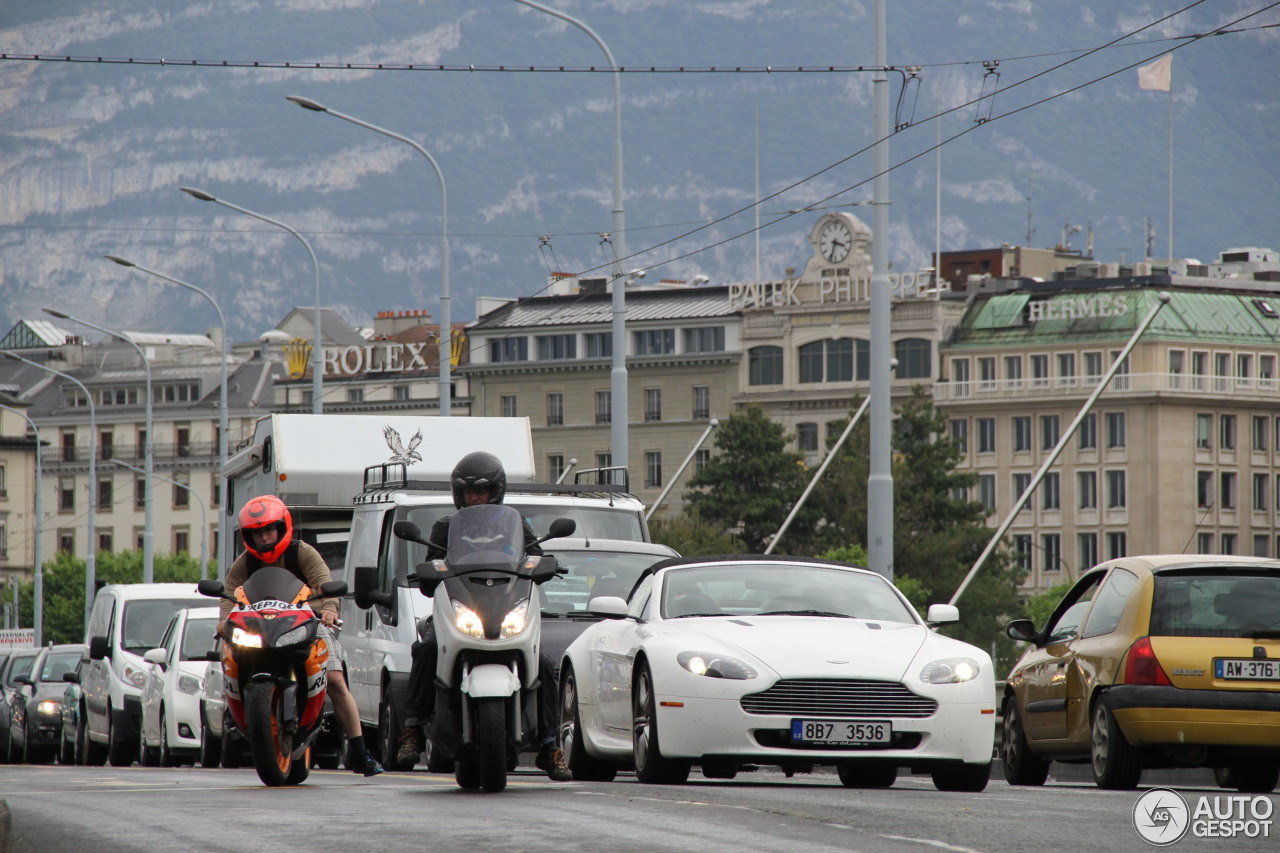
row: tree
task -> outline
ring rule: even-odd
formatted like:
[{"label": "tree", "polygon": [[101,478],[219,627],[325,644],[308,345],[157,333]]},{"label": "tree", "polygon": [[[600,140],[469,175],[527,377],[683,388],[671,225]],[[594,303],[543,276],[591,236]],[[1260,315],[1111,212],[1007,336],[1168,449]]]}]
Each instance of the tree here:
[{"label": "tree", "polygon": [[1045,627],[1054,609],[1074,584],[1070,582],[1065,582],[1049,589],[1042,593],[1030,597],[1025,604],[1025,616],[1032,621],[1038,630]]},{"label": "tree", "polygon": [[[805,471],[801,455],[786,449],[788,441],[781,425],[767,418],[761,407],[752,405],[744,413],[731,415],[716,431],[715,444],[717,451],[706,465],[691,478],[684,499],[692,512],[702,520],[738,537],[749,553],[761,553],[782,523],[804,487]],[[817,520],[817,512],[808,508],[793,523],[793,528],[810,526]]]},{"label": "tree", "polygon": [[683,556],[695,556],[743,553],[745,549],[740,541],[717,525],[710,524],[693,514],[664,519],[653,519],[650,523],[651,540],[672,547]]}]

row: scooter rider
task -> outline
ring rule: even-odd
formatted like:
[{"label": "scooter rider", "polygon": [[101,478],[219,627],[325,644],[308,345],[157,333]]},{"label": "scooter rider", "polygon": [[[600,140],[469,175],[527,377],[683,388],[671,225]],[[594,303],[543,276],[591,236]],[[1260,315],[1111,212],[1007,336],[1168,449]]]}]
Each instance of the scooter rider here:
[{"label": "scooter rider", "polygon": [[[252,573],[263,566],[284,567],[313,590],[319,590],[322,584],[331,580],[330,571],[317,550],[294,536],[291,514],[283,502],[273,495],[253,497],[241,508],[239,515],[240,530],[246,549],[229,567],[224,584],[229,591],[242,586]],[[348,740],[347,764],[356,772],[370,777],[383,772],[383,767],[369,752],[364,742],[357,708],[340,667],[340,655],[333,627],[338,623],[338,600],[333,598],[320,599],[317,614],[322,622],[317,631],[328,645],[329,653],[326,665],[327,691],[331,698],[335,713]],[[218,636],[223,636],[227,618],[233,606],[230,601],[222,600]]]},{"label": "scooter rider", "polygon": [[[420,640],[414,644],[406,705],[406,725],[400,736],[397,763],[402,767],[409,767],[418,761],[424,749],[423,733],[434,712],[438,646],[433,623],[429,622]],[[452,494],[456,508],[503,503],[506,489],[506,476],[501,461],[491,453],[479,451],[465,455],[456,465],[451,475]],[[541,747],[534,762],[554,781],[570,781],[572,776],[556,743],[559,714],[559,698],[553,663],[544,651],[539,660],[539,715],[538,734]],[[434,524],[428,538],[427,560],[444,558],[447,553],[448,534],[451,517],[445,517]],[[541,555],[542,550],[530,525],[524,521],[525,554]]]}]

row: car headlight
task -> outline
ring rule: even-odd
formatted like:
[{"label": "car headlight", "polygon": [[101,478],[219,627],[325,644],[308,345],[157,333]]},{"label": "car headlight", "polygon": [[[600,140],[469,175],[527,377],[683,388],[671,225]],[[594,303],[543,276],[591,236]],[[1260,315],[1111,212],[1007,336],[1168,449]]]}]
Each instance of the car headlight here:
[{"label": "car headlight", "polygon": [[961,657],[944,659],[931,662],[922,669],[919,677],[922,682],[933,684],[961,683],[970,681],[978,677],[981,670],[979,663],[974,659]]},{"label": "car headlight", "polygon": [[144,669],[140,669],[130,663],[126,662],[121,665],[122,680],[140,689],[145,685],[147,674]]},{"label": "car headlight", "polygon": [[456,601],[451,601],[455,614],[455,627],[466,636],[479,639],[484,637],[484,628],[482,620],[472,609]]},{"label": "car headlight", "polygon": [[202,680],[195,676],[188,674],[181,674],[177,682],[177,689],[181,692],[190,695],[195,695],[199,693],[203,686]]},{"label": "car headlight", "polygon": [[234,626],[232,631],[231,640],[233,644],[241,647],[252,648],[261,648],[263,644],[262,636],[258,634],[244,630],[238,626]]},{"label": "car headlight", "polygon": [[758,674],[750,665],[731,657],[701,652],[683,652],[677,655],[677,660],[682,667],[693,674],[716,678],[743,680],[756,678]]},{"label": "car headlight", "polygon": [[530,600],[526,599],[517,604],[504,618],[501,625],[500,638],[505,639],[519,635],[525,628],[527,624],[526,617]]},{"label": "car headlight", "polygon": [[37,706],[37,714],[47,716],[57,716],[60,712],[60,702],[56,700],[41,700]]},{"label": "car headlight", "polygon": [[303,624],[291,630],[280,636],[277,642],[277,646],[287,646],[297,644],[305,641],[308,634],[308,624]]}]

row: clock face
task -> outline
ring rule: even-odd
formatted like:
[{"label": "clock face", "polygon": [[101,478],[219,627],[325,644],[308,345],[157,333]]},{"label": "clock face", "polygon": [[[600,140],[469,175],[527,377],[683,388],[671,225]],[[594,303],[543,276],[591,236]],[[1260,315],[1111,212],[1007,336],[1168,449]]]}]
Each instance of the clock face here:
[{"label": "clock face", "polygon": [[819,236],[819,250],[823,257],[831,263],[841,263],[847,258],[852,247],[852,236],[847,226],[839,220],[834,220],[824,226]]}]

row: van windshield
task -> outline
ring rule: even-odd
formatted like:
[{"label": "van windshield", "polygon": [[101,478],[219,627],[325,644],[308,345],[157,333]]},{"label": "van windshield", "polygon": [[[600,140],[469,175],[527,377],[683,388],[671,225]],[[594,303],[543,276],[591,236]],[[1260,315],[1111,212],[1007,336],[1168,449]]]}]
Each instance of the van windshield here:
[{"label": "van windshield", "polygon": [[189,599],[143,599],[128,602],[124,609],[121,634],[123,649],[139,654],[161,645],[168,624],[178,610],[189,607],[208,607],[208,598],[194,597]]}]

